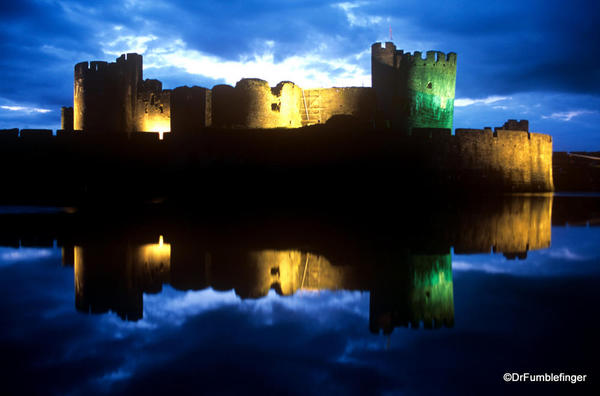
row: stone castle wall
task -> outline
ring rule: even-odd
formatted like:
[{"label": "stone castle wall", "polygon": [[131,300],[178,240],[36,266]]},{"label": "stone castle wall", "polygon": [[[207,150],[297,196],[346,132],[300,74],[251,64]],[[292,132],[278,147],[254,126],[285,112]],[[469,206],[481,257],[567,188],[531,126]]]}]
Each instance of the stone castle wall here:
[{"label": "stone castle wall", "polygon": [[281,82],[276,86],[271,88],[266,81],[258,79],[242,79],[233,87],[226,85],[218,85],[214,87],[212,95],[214,126],[222,128],[241,128],[258,129],[281,128],[297,128],[303,126],[326,123],[332,117],[338,115],[350,115],[366,122],[375,119],[375,95],[373,89],[358,87],[303,89],[292,82]]},{"label": "stone castle wall", "polygon": [[459,184],[476,188],[493,184],[497,190],[519,192],[540,192],[553,191],[552,162],[552,138],[548,135],[523,131],[514,131],[498,129],[494,132],[490,129],[456,129],[453,137],[449,129],[423,128],[414,128],[412,139],[415,143],[416,160],[421,168],[444,174],[462,175],[455,181]]},{"label": "stone castle wall", "polygon": [[462,129],[457,129],[454,139],[455,149],[454,161],[459,169],[469,169],[475,172],[498,178],[508,191],[553,191],[552,166],[552,139],[549,135],[519,131],[500,130],[493,132],[489,129],[478,130]]},{"label": "stone castle wall", "polygon": [[227,88],[228,86],[216,86],[213,93],[215,121],[214,126],[258,129],[265,128],[296,128],[302,126],[300,110],[302,90],[292,82],[281,82],[275,87],[271,88],[266,81],[258,79],[241,79],[234,88]]},{"label": "stone castle wall", "polygon": [[350,115],[355,117],[360,120],[367,121],[375,119],[376,109],[376,102],[375,93],[372,88],[354,87],[347,87],[341,88],[336,87],[330,88],[304,89],[303,93],[301,115],[303,125],[312,125],[321,123],[325,123],[332,117],[338,115]]}]

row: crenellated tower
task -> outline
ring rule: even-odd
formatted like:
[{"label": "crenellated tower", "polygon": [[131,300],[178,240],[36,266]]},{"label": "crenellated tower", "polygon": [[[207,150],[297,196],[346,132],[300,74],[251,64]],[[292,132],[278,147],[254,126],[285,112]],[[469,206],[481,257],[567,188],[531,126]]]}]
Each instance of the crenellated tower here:
[{"label": "crenellated tower", "polygon": [[384,47],[380,42],[372,44],[372,86],[375,90],[377,99],[379,116],[393,127],[405,129],[409,134],[412,128],[452,128],[456,77],[456,54],[451,52],[447,54],[437,51],[427,51],[425,59],[418,50],[413,54],[398,50],[392,42],[386,42]]},{"label": "crenellated tower", "polygon": [[100,61],[82,62],[75,65],[74,74],[74,129],[81,130],[111,132],[117,131],[134,132],[136,124],[136,111],[138,87],[142,81],[142,55],[131,53],[126,55],[122,55],[111,63]]}]

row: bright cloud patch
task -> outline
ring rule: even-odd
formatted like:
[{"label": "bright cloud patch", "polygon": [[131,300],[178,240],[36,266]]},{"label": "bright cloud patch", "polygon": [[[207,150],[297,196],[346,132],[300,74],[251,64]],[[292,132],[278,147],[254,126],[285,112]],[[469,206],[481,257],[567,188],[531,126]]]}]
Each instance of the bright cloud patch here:
[{"label": "bright cloud patch", "polygon": [[551,119],[563,121],[569,121],[573,119],[575,117],[587,114],[592,114],[596,113],[595,111],[587,110],[574,110],[576,111],[558,112],[552,113],[552,114],[548,116],[542,115],[542,118],[547,119]]},{"label": "bright cloud patch", "polygon": [[23,106],[14,106],[2,105],[0,108],[5,110],[18,112],[33,113],[47,113],[52,111],[49,109],[31,107]]},{"label": "bright cloud patch", "polygon": [[570,261],[582,261],[587,259],[581,255],[574,252],[571,249],[564,247],[565,248],[553,249],[545,251],[541,251],[540,254],[544,254],[550,257],[563,260]]},{"label": "bright cloud patch", "polygon": [[243,78],[258,78],[266,80],[273,86],[282,81],[292,81],[304,88],[338,86],[371,86],[370,70],[365,70],[357,64],[357,59],[367,54],[364,50],[357,54],[350,54],[346,57],[326,59],[314,53],[291,56],[280,62],[276,62],[273,50],[274,42],[270,40],[264,43],[262,50],[250,56],[245,56],[236,61],[225,61],[221,58],[198,51],[189,49],[181,39],[167,40],[159,40],[154,35],[142,36],[125,35],[113,40],[103,41],[103,52],[115,57],[128,52],[136,52],[144,55],[144,69],[176,67],[190,74],[200,75],[216,80],[223,80],[227,83],[233,85]]},{"label": "bright cloud patch", "polygon": [[59,254],[60,250],[47,249],[35,248],[8,248],[0,247],[0,266],[4,266],[23,261],[35,261],[47,258],[57,254]]},{"label": "bright cloud patch", "polygon": [[343,10],[351,27],[353,26],[364,27],[380,24],[383,20],[383,18],[379,16],[362,15],[355,12],[354,10],[369,3],[365,2],[358,2],[354,3],[348,2],[344,2],[333,5]]},{"label": "bright cloud patch", "polygon": [[511,97],[501,96],[488,96],[490,97],[477,99],[465,98],[456,99],[454,103],[454,107],[462,107],[469,106],[477,104],[482,104],[487,105],[498,102],[512,99]]}]

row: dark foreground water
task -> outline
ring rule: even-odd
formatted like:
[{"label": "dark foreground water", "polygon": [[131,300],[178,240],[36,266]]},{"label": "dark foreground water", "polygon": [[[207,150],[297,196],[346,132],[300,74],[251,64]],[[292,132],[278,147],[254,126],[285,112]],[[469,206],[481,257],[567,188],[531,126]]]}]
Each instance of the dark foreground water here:
[{"label": "dark foreground water", "polygon": [[[596,197],[520,197],[488,207],[426,213],[417,227],[414,212],[403,228],[401,214],[383,229],[364,222],[349,232],[344,222],[271,221],[254,228],[252,221],[222,225],[162,217],[154,222],[117,222],[87,218],[69,210],[4,207],[0,213],[0,325],[2,394],[303,394],[486,394],[495,393],[584,394],[597,379],[597,359],[600,295],[600,199]],[[505,382],[505,373],[586,375],[584,382]]]}]

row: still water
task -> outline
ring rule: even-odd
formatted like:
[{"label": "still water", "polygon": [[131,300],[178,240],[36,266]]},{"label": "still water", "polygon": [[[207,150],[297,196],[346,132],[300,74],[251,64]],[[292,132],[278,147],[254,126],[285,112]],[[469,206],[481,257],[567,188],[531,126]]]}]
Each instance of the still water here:
[{"label": "still water", "polygon": [[[361,218],[337,217],[249,218],[205,221],[189,216],[143,215],[131,218],[91,216],[69,209],[3,207],[0,213],[0,336],[3,394],[81,395],[112,394],[425,394],[585,393],[597,377],[594,361],[599,321],[600,281],[600,197],[545,196],[541,197],[512,197],[487,204],[424,208],[381,216],[371,213]],[[585,383],[506,383],[504,373],[587,375]]]}]

